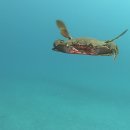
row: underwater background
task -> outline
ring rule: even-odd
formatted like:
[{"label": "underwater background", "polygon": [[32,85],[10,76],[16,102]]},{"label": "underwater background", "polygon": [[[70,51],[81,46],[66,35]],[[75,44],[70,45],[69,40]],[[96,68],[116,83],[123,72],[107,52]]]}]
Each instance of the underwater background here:
[{"label": "underwater background", "polygon": [[53,44],[56,39],[65,39],[60,33],[55,23],[57,19],[63,20],[67,26],[72,37],[93,37],[102,40],[112,39],[126,29],[130,29],[130,1],[126,0],[1,0],[0,3],[0,130],[130,130],[130,33],[129,31],[119,39],[115,41],[119,48],[119,54],[115,62],[111,56],[99,56],[77,55],[71,55],[52,51]]}]

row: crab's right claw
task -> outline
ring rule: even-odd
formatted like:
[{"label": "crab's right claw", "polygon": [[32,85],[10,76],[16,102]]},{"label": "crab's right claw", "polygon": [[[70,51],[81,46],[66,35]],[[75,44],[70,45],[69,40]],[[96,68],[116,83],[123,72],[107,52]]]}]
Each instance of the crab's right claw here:
[{"label": "crab's right claw", "polygon": [[65,37],[69,39],[71,39],[71,37],[68,32],[67,28],[64,23],[60,20],[56,20],[56,23],[58,27],[60,30],[61,34]]}]

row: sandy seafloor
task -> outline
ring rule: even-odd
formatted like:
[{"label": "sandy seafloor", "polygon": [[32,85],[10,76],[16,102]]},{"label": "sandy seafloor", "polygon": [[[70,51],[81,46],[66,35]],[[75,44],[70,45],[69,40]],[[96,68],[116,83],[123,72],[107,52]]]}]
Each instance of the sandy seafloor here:
[{"label": "sandy seafloor", "polygon": [[62,130],[105,130],[128,130],[130,127],[130,111],[129,92],[119,90],[117,92],[111,88],[106,90],[102,88],[97,88],[89,87],[74,85],[63,85],[61,81],[57,84],[50,85],[52,84],[47,80],[45,82],[41,80],[9,80],[7,81],[5,80],[1,82],[0,95],[0,129],[3,130]]},{"label": "sandy seafloor", "polygon": [[60,34],[55,24],[55,19],[60,19],[64,21],[73,37],[92,37],[103,40],[107,40],[112,38],[126,29],[130,29],[130,20],[129,16],[130,12],[130,2],[127,0],[76,0],[21,0],[5,0],[0,2],[0,83],[0,130],[130,130],[130,34],[129,30],[126,34],[116,41],[119,48],[119,54],[115,62],[112,57],[103,56],[93,56],[71,55],[55,52],[50,49],[52,49],[54,40],[59,39],[66,40]]}]

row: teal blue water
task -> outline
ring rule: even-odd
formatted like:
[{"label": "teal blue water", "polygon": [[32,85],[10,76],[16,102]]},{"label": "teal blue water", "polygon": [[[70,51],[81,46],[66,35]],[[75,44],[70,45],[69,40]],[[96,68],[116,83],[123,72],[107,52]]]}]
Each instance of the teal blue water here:
[{"label": "teal blue water", "polygon": [[102,40],[112,39],[126,29],[130,29],[130,20],[129,16],[130,12],[130,2],[127,0],[1,0],[0,3],[0,130],[130,130],[130,33],[129,31],[119,39],[115,41],[119,48],[119,54],[116,60],[114,62],[113,57],[103,56],[71,55],[52,51],[53,43],[56,39],[61,39],[65,40],[65,38],[61,36],[55,23],[56,19],[62,19],[66,24],[72,37],[93,37]]}]

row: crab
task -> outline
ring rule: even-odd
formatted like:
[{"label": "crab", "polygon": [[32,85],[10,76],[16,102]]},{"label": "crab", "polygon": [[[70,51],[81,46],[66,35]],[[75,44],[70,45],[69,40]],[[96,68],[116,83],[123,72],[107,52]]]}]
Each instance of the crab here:
[{"label": "crab", "polygon": [[91,55],[98,56],[113,56],[115,60],[119,52],[118,47],[113,41],[114,41],[123,35],[129,30],[127,29],[120,34],[114,38],[110,40],[99,40],[92,38],[72,38],[69,33],[67,28],[63,21],[59,20],[56,20],[57,27],[59,28],[61,35],[68,39],[64,41],[60,39],[56,40],[53,45],[53,49],[52,50],[61,52],[65,53],[74,54]]}]

